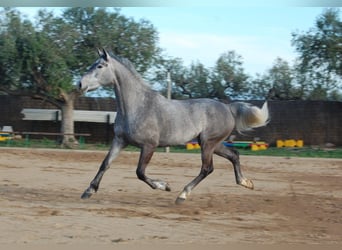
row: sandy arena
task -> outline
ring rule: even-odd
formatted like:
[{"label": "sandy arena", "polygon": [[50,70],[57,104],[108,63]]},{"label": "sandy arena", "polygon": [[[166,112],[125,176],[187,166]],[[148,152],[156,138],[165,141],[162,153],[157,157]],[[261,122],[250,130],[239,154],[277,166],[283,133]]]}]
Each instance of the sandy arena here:
[{"label": "sandy arena", "polygon": [[215,171],[197,187],[183,205],[175,205],[174,202],[181,189],[198,174],[200,167],[200,154],[156,153],[147,169],[147,176],[165,180],[171,185],[172,192],[154,190],[136,178],[135,171],[139,153],[135,152],[123,152],[107,172],[102,181],[99,191],[88,200],[81,200],[80,196],[94,176],[106,153],[101,151],[84,151],[33,149],[0,148],[0,244],[23,244],[36,243],[71,244],[75,243],[94,244],[184,244],[189,243],[210,244],[249,243],[272,244],[301,244],[342,244],[342,159],[317,159],[274,157],[263,157],[241,156],[243,174],[254,181],[255,190],[249,190],[235,184],[232,166],[228,161],[219,157],[214,158]]}]

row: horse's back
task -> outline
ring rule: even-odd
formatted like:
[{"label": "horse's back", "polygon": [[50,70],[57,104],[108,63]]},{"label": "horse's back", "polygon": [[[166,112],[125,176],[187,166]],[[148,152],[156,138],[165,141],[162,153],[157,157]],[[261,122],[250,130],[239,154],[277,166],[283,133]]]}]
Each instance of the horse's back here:
[{"label": "horse's back", "polygon": [[211,99],[189,99],[187,100],[174,100],[169,102],[168,105],[162,106],[167,108],[165,108],[163,117],[160,121],[160,144],[182,144],[198,136],[202,133],[211,134],[220,134],[224,135],[230,133],[234,126],[234,120],[228,105]]},{"label": "horse's back", "polygon": [[193,119],[195,121],[199,123],[206,123],[207,127],[208,125],[212,126],[216,122],[226,122],[232,119],[232,114],[229,105],[223,103],[212,99],[202,98],[204,99],[195,99],[183,100],[179,102],[184,106],[188,113],[189,119]]}]

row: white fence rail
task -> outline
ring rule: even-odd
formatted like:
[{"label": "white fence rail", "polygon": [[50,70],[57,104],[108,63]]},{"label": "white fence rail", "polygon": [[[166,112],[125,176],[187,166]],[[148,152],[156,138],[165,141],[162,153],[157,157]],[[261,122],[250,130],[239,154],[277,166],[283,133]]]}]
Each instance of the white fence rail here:
[{"label": "white fence rail", "polygon": [[[74,121],[79,122],[87,122],[106,123],[108,122],[112,124],[115,120],[116,116],[116,112],[104,111],[99,111],[79,110],[74,110]],[[61,111],[57,109],[23,109],[21,112],[24,116],[23,120],[33,120],[48,121],[52,121],[61,120]]]}]

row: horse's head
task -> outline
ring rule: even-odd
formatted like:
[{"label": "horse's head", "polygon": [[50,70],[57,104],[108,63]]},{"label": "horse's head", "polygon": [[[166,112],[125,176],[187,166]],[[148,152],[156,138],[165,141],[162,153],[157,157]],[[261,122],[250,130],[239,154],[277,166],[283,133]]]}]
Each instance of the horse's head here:
[{"label": "horse's head", "polygon": [[113,83],[113,73],[110,66],[110,60],[113,60],[104,48],[102,51],[98,49],[98,53],[100,58],[94,62],[92,66],[89,69],[82,77],[80,81],[78,86],[80,91],[85,92],[89,91],[94,90],[101,86],[105,86],[109,85]]}]

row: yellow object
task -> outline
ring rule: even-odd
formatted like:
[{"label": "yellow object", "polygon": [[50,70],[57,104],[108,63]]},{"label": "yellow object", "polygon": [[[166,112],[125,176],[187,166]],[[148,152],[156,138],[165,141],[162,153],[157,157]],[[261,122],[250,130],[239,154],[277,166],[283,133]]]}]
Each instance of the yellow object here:
[{"label": "yellow object", "polygon": [[302,140],[297,140],[296,145],[298,147],[303,147],[304,145],[304,141]]},{"label": "yellow object", "polygon": [[292,139],[288,140],[285,140],[285,147],[295,147],[296,145],[296,141]]},{"label": "yellow object", "polygon": [[5,141],[13,139],[12,138],[11,134],[9,133],[4,132],[0,132],[0,141]]},{"label": "yellow object", "polygon": [[286,147],[302,147],[304,146],[304,142],[303,140],[299,140],[290,139],[286,140],[277,140],[276,143],[277,148]]},{"label": "yellow object", "polygon": [[197,142],[194,146],[194,149],[200,149],[200,146]]},{"label": "yellow object", "polygon": [[259,150],[266,150],[267,148],[267,147],[264,143],[263,145],[259,145]]},{"label": "yellow object", "polygon": [[268,144],[264,141],[255,141],[257,142],[253,142],[253,144],[259,145],[263,145]]},{"label": "yellow object", "polygon": [[285,144],[283,140],[277,140],[276,142],[277,148],[280,148],[285,146]]},{"label": "yellow object", "polygon": [[259,150],[259,146],[255,144],[252,144],[251,146],[251,150],[254,151],[258,151]]},{"label": "yellow object", "polygon": [[194,145],[191,143],[187,143],[186,145],[186,149],[189,150],[190,150],[194,149]]}]

